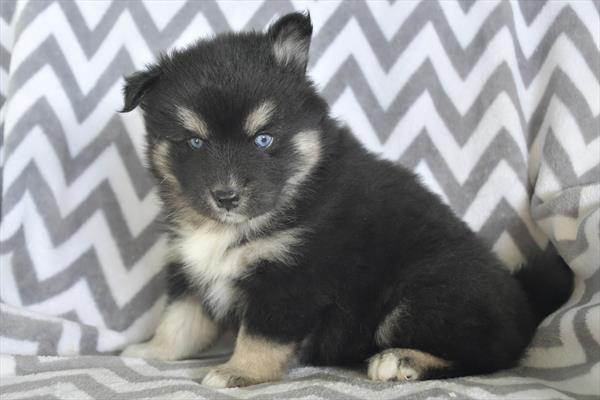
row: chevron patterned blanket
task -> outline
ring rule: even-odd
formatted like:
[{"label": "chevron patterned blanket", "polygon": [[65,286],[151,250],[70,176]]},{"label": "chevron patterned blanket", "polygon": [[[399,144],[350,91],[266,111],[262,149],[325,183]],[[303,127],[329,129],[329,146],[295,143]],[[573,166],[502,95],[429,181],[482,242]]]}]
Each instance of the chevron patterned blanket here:
[{"label": "chevron patterned blanket", "polygon": [[[0,268],[0,392],[3,399],[58,398],[275,398],[389,399],[396,398],[599,398],[600,388],[600,5],[596,0],[546,1],[461,0],[387,1],[186,1],[130,0],[101,1],[0,0],[0,183],[1,191]],[[545,320],[520,367],[492,375],[406,384],[369,382],[362,371],[305,367],[293,368],[282,382],[214,392],[198,383],[208,367],[224,359],[227,346],[189,361],[169,363],[117,357],[120,348],[150,336],[165,305],[161,266],[166,243],[157,223],[158,208],[153,183],[143,165],[143,126],[139,113],[120,115],[122,76],[142,67],[162,50],[182,46],[199,37],[224,31],[263,27],[276,16],[297,9],[310,9],[315,26],[309,71],[337,116],[348,123],[367,148],[412,169],[488,242],[510,268],[549,246],[555,247],[576,273],[576,288],[568,304]]]}]

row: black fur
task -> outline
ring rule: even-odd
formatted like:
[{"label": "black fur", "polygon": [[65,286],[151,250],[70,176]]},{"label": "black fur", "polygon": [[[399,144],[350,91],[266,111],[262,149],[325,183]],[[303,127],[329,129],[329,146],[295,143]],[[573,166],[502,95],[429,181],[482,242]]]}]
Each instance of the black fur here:
[{"label": "black fur", "polygon": [[[251,220],[271,211],[270,225],[257,230],[245,230],[238,245],[294,227],[304,228],[301,245],[294,247],[292,262],[258,261],[233,283],[240,297],[226,318],[245,325],[249,333],[284,343],[302,343],[303,357],[313,364],[343,364],[359,362],[388,347],[419,349],[451,362],[452,368],[430,372],[428,377],[442,377],[489,372],[513,366],[522,355],[541,319],[564,303],[571,293],[572,273],[557,255],[547,257],[513,277],[477,236],[439,198],[424,188],[412,172],[368,153],[352,134],[329,116],[329,108],[305,75],[304,54],[294,54],[289,63],[283,63],[274,57],[273,47],[277,40],[296,40],[306,52],[312,29],[308,16],[293,14],[282,18],[266,33],[225,34],[162,58],[157,64],[127,80],[124,111],[128,111],[140,104],[145,112],[150,155],[157,143],[165,140],[172,144],[169,154],[171,172],[181,185],[182,194],[160,185],[172,237],[178,238],[177,211],[181,211],[180,195],[197,215],[221,222],[219,211],[210,207],[208,191],[232,172],[242,183],[245,206],[239,210],[240,215]],[[322,153],[317,164],[285,207],[280,207],[285,183],[304,166],[292,140],[299,131],[317,131]],[[261,152],[242,131],[244,118],[257,104],[268,99],[277,105],[272,120],[264,129],[276,137],[273,146]],[[184,141],[194,134],[182,128],[175,116],[175,105],[183,105],[204,117],[212,135],[201,150],[191,150]],[[171,298],[203,290],[191,284],[179,263],[169,265]],[[390,340],[383,345],[375,340],[378,327],[390,314],[399,316],[390,322]],[[159,168],[152,166],[159,182],[165,179]]]}]

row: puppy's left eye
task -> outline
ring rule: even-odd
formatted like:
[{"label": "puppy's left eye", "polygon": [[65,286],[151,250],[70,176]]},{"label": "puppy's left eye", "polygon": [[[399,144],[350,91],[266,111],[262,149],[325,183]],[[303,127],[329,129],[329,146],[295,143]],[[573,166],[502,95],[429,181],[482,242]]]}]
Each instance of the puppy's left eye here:
[{"label": "puppy's left eye", "polygon": [[191,148],[196,150],[201,148],[202,147],[204,143],[203,140],[197,137],[194,137],[187,140],[188,144]]},{"label": "puppy's left eye", "polygon": [[265,149],[269,147],[270,147],[273,142],[273,137],[267,133],[260,133],[255,136],[254,141],[255,145],[260,149]]}]

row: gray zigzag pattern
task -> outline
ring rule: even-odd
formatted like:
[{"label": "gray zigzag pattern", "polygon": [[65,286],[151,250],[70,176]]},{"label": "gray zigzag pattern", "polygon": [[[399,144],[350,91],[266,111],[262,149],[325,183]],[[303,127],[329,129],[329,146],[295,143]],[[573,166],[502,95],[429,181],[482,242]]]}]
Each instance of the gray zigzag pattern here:
[{"label": "gray zigzag pattern", "polygon": [[[6,144],[7,155],[11,153],[27,136],[37,119],[46,118],[39,124],[49,130],[48,136],[52,143],[55,151],[61,158],[67,181],[72,182],[98,154],[114,143],[122,155],[133,154],[131,142],[114,120],[110,122],[105,134],[100,135],[95,142],[74,158],[69,155],[60,124],[56,120],[51,109],[47,108],[42,112],[32,109],[33,118],[29,117],[20,120]],[[415,78],[397,97],[397,104],[403,109],[395,110],[398,115],[397,120],[401,119],[410,104],[425,90],[431,93],[438,110],[448,126],[458,127],[452,131],[470,132],[478,125],[480,116],[478,112],[481,107],[486,108],[500,93],[505,91],[501,84],[508,77],[499,71],[484,86],[475,104],[462,120],[457,111],[452,109],[454,104],[439,89],[439,81],[430,65],[426,64],[414,74]],[[581,130],[590,141],[596,134],[598,117],[594,118],[589,108],[572,84],[563,72],[556,70],[553,74],[547,89],[532,119],[539,126],[542,122],[543,110],[546,109],[552,95],[556,94],[559,98],[565,96],[562,100],[580,123]],[[353,61],[349,71],[344,66],[324,89],[324,95],[334,102],[341,93],[340,79],[346,82],[368,105],[362,104],[364,109],[373,109],[375,100],[369,93],[368,85],[358,72],[358,67]],[[129,168],[130,174],[134,175],[132,181],[138,194],[144,196],[149,190],[151,183],[136,157],[123,157]],[[376,127],[381,114],[374,112],[366,114]],[[467,206],[470,202],[452,201],[453,206],[459,209]],[[422,75],[423,68],[432,69]],[[417,88],[413,87],[412,82],[417,82]],[[510,97],[517,97],[513,90]],[[558,87],[562,89],[554,91],[552,87]],[[448,168],[440,168],[441,174]],[[74,104],[80,104],[79,98]],[[12,207],[6,206],[8,211]],[[113,140],[108,140],[108,135]]]},{"label": "gray zigzag pattern", "polygon": [[[214,399],[232,399],[239,398],[235,392],[219,392],[211,391],[188,378],[174,374],[160,378],[171,382],[162,384],[160,389],[139,389],[145,384],[151,384],[157,380],[155,373],[141,369],[134,370],[118,359],[92,357],[85,359],[68,359],[41,363],[34,357],[16,357],[18,375],[26,376],[32,373],[42,374],[35,382],[12,383],[2,387],[2,392],[7,394],[31,390],[58,383],[71,383],[78,389],[96,398],[109,398],[124,399],[158,397],[167,395],[182,390],[198,396]],[[398,387],[398,398],[404,398],[403,390],[394,383],[373,383],[356,377],[361,376],[359,371],[345,371],[337,369],[328,369],[323,371],[304,374],[300,377],[289,380],[284,384],[306,381],[318,383],[307,386],[297,387],[276,391],[271,394],[261,393],[261,385],[243,390],[243,397],[250,399],[280,399],[302,397],[309,391],[313,395],[333,399],[358,399],[364,397],[350,394],[358,389],[368,393],[368,398],[376,398],[391,388]],[[214,365],[216,360],[210,361],[198,361],[184,364],[152,362],[151,366],[163,371],[176,372],[189,370],[200,378],[208,367]],[[477,387],[482,390],[490,391],[497,395],[506,395],[533,390],[550,389],[538,383],[525,383],[507,386],[499,386],[477,381]],[[124,386],[116,382],[105,383],[107,378],[97,379],[98,374],[102,371],[111,372],[124,381],[136,383],[136,388],[128,392]],[[411,393],[411,398],[430,398],[434,396],[447,397],[448,391],[443,388],[434,388]],[[58,378],[44,378],[44,373],[50,373],[54,371],[73,371]],[[570,393],[554,389],[549,393],[570,395]],[[470,396],[465,392],[460,392],[460,398],[478,398]],[[469,379],[456,380],[457,383],[467,383]],[[330,388],[319,383],[328,381]],[[495,374],[500,377],[508,373]],[[582,399],[593,398],[584,395]]]},{"label": "gray zigzag pattern", "polygon": [[522,130],[526,135],[526,140],[530,146],[543,121],[550,101],[554,95],[562,101],[575,118],[586,142],[590,142],[596,137],[600,123],[600,115],[594,116],[587,102],[568,76],[560,68],[553,71],[538,105],[527,122],[523,113],[512,73],[506,63],[500,65],[481,88],[470,109],[463,116],[457,109],[453,101],[445,92],[438,76],[429,60],[415,71],[410,80],[400,91],[387,109],[382,108],[354,58],[349,58],[344,62],[335,75],[322,89],[322,93],[329,102],[335,102],[348,87],[356,94],[357,100],[362,109],[367,110],[366,116],[378,135],[380,141],[384,143],[412,105],[424,92],[428,93],[436,106],[436,110],[446,125],[451,128],[451,132],[458,143],[463,146],[482,117],[482,110],[487,110],[501,93],[506,94],[515,107]]},{"label": "gray zigzag pattern", "polygon": [[[89,195],[87,199],[68,215],[62,217],[55,199],[48,185],[40,174],[36,165],[31,162],[4,195],[4,212],[9,213],[27,191],[37,205],[46,226],[53,244],[57,246],[75,234],[83,221],[87,220],[99,210],[104,216],[113,235],[119,238],[118,247],[126,267],[131,268],[157,240],[160,234],[157,220],[150,224],[136,238],[131,235],[112,188],[106,183],[100,185]],[[24,304],[32,304],[60,293],[82,279],[87,280],[95,302],[100,305],[100,311],[109,328],[122,331],[131,325],[133,316],[145,311],[152,307],[162,292],[162,280],[157,275],[124,307],[118,307],[110,295],[110,290],[101,271],[100,263],[93,249],[81,255],[79,259],[63,272],[43,281],[37,279],[29,255],[26,251],[26,241],[20,230],[14,237],[2,243],[1,253],[13,252],[13,263],[20,266],[14,270]],[[28,114],[38,117],[21,119],[15,128],[13,137],[22,138],[35,126],[42,126],[55,151],[64,162],[63,166],[67,183],[72,183],[107,147],[114,145],[118,150],[133,179],[138,185],[138,193],[145,197],[153,185],[137,156],[131,142],[119,120],[113,119],[91,145],[73,159],[69,156],[63,131],[52,109],[42,98],[32,108]]]},{"label": "gray zigzag pattern", "polygon": [[[4,23],[6,27],[10,27],[16,10],[16,2],[0,2],[0,18]],[[4,45],[0,45],[0,68],[7,72],[9,71],[11,55],[10,50],[5,48]],[[4,153],[4,118],[0,116],[0,153]],[[3,165],[0,164],[0,193],[2,193],[3,185]],[[7,103],[4,94],[0,94],[0,109]],[[0,222],[2,217],[2,200],[0,197]],[[1,31],[0,34],[4,34]]]},{"label": "gray zigzag pattern", "polygon": [[59,323],[27,318],[20,315],[15,315],[3,310],[2,315],[2,323],[0,326],[0,335],[10,337],[15,337],[34,342],[39,343],[38,351],[43,354],[56,354],[56,350],[62,331],[62,327]]},{"label": "gray zigzag pattern", "polygon": [[[111,289],[108,285],[102,272],[101,266],[94,249],[89,249],[85,251],[65,270],[40,282],[36,276],[32,261],[24,246],[26,242],[22,230],[19,230],[7,244],[7,248],[15,247],[13,255],[14,259],[13,263],[20,268],[14,268],[14,274],[17,281],[17,287],[21,293],[22,301],[25,306],[43,301],[59,294],[82,280],[87,281],[90,291],[95,302],[99,307],[100,312],[108,328],[119,331],[127,329],[133,321],[134,315],[138,316],[151,308],[156,302],[164,288],[162,273],[153,276],[131,300],[121,307],[117,305],[111,294]],[[69,315],[70,319],[74,319],[74,315]]]},{"label": "gray zigzag pattern", "polygon": [[[80,117],[87,114],[93,107],[98,95],[106,91],[113,81],[113,79],[117,79],[119,73],[107,73],[110,71],[116,71],[111,68],[127,64],[131,64],[131,62],[126,54],[121,53],[115,59],[111,65],[103,75],[99,82],[90,93],[88,96],[83,96],[81,92],[77,89],[77,93],[71,92],[69,96],[77,107],[73,107],[78,113]],[[370,100],[368,107],[362,104],[364,109],[371,110],[375,109],[376,112],[368,114],[373,125],[379,133],[383,130],[388,132],[394,127],[398,120],[403,115],[402,110],[392,109],[387,112],[377,112],[381,111],[377,105],[375,100],[371,94],[370,89],[366,83],[362,81],[362,85],[350,82],[360,82],[360,77],[358,81],[349,81],[356,93],[360,93],[359,101],[366,99]],[[49,63],[55,67],[53,68],[66,83],[65,88],[77,88],[77,85],[68,66],[61,53],[57,49],[54,38],[48,38],[49,54],[56,54],[59,56],[55,59],[51,58]],[[454,109],[452,102],[444,95],[437,76],[429,64],[430,72],[422,77],[415,73],[416,79],[412,80],[418,82],[437,82],[436,91],[431,88],[426,89],[431,93],[434,93],[433,99],[446,103],[437,108],[439,110],[451,110],[452,117],[458,116],[458,112]],[[36,65],[40,66],[45,64],[42,58],[38,64],[34,61],[22,64],[27,65],[30,73],[21,73],[22,68],[15,72],[14,79],[17,86],[22,78],[24,82],[33,71],[37,70]],[[442,117],[446,119],[446,122],[451,122],[447,125],[458,127],[458,129],[454,129],[453,132],[469,132],[473,129],[464,128],[456,120],[452,121],[447,121],[454,119],[446,112],[442,112]],[[78,9],[72,4],[68,6],[69,3],[61,3],[63,9],[67,10],[67,14],[72,16],[79,13]],[[597,123],[592,123],[587,125],[584,130],[587,138],[593,137]],[[551,90],[552,84],[547,90],[546,101],[544,101],[538,106],[538,110],[543,110],[546,102],[550,99],[550,93],[560,93],[560,91]],[[573,107],[573,110],[586,110],[587,105],[580,95],[578,100],[575,95],[576,104],[585,106],[583,107]],[[408,101],[398,101],[401,99],[406,99],[405,93],[400,93],[396,99],[396,104],[412,104]],[[360,73],[356,73],[359,68],[355,65],[352,71],[349,71],[348,75],[362,77]],[[510,91],[510,96],[516,104],[517,96],[513,85]],[[469,117],[477,114],[473,111],[478,111],[473,107],[466,116],[465,120],[473,120]],[[589,118],[589,113],[586,118],[578,118],[579,121],[588,121],[597,122],[598,118]],[[330,101],[335,101],[336,96],[331,96],[326,87],[324,94],[328,97]],[[498,93],[494,93],[489,96],[485,96],[492,102]],[[501,91],[501,85],[494,85],[490,84],[485,87],[495,87]],[[387,115],[398,116],[392,120],[388,118],[380,118]],[[342,77],[345,75],[342,69],[336,77]],[[387,127],[382,127],[380,121],[387,121]],[[496,78],[506,83],[505,77],[500,76]],[[332,80],[329,85],[335,86],[337,80]],[[523,116],[521,114],[521,122],[523,126],[525,125]],[[404,90],[408,91],[412,88],[408,85]],[[83,27],[85,24],[76,24],[75,26]],[[427,2],[423,4],[436,4],[432,2]],[[420,93],[422,90],[418,90],[413,93]],[[12,135],[19,138],[23,135]],[[474,104],[482,104],[479,100]],[[110,12],[108,12],[104,19],[106,19]],[[483,97],[485,89],[480,96]],[[571,9],[565,8],[564,12]],[[360,86],[360,90],[357,90],[357,86]],[[570,93],[578,93],[576,90]],[[377,115],[372,118],[371,114]],[[512,73],[507,70],[508,75]],[[441,21],[446,21],[442,17]],[[515,108],[520,111],[520,107]],[[554,73],[560,73],[559,70]],[[568,105],[572,102],[566,102]],[[82,16],[78,15],[79,19]],[[537,120],[534,117],[533,121]]]},{"label": "gray zigzag pattern", "polygon": [[[390,41],[387,40],[367,6],[362,2],[347,2],[338,8],[326,23],[343,27],[352,17],[357,21],[382,67],[387,71],[393,66],[399,55],[403,53],[417,34],[429,23],[434,27],[441,43],[454,68],[463,79],[468,76],[491,41],[500,29],[507,27],[512,37],[521,79],[527,87],[538,73],[550,48],[560,35],[564,35],[570,39],[582,55],[599,80],[600,55],[595,52],[596,47],[591,35],[569,6],[563,9],[529,59],[525,56],[520,46],[514,23],[512,6],[507,2],[501,2],[482,25],[479,31],[469,45],[463,50],[437,1],[422,1],[406,22]],[[318,34],[313,41],[312,66],[316,63],[330,43]],[[323,35],[328,35],[324,30]]]},{"label": "gray zigzag pattern", "polygon": [[[51,145],[53,150],[61,161],[62,171],[68,186],[78,179],[89,166],[102,154],[109,148],[114,146],[121,157],[139,200],[146,197],[155,185],[141,161],[137,156],[134,146],[121,121],[117,118],[111,119],[90,144],[74,157],[70,155],[64,131],[54,111],[46,99],[40,98],[28,111],[29,118],[21,118],[14,127],[13,132],[6,144],[7,154],[17,148],[22,141],[29,135],[34,127],[42,128]],[[5,213],[9,212],[18,200],[7,195],[5,199],[6,203]]]},{"label": "gray zigzag pattern", "polygon": [[[412,99],[427,90],[439,106],[440,114],[447,124],[454,127],[453,134],[457,136],[463,133],[463,137],[458,137],[459,142],[465,142],[467,135],[477,123],[476,119],[481,106],[491,103],[503,89],[501,82],[512,82],[511,71],[501,66],[493,77],[485,86],[475,104],[462,119],[451,101],[443,92],[437,75],[429,63],[425,63],[415,74],[413,81],[400,92],[391,108],[385,112],[381,109],[365,81],[359,68],[354,60],[348,59],[348,67],[343,67],[332,81],[325,87],[324,94],[330,101],[335,101],[344,87],[352,87],[364,109],[372,112],[367,114],[376,130],[384,139],[387,135],[383,132],[390,132],[404,114]],[[59,52],[54,38],[49,38],[46,44],[48,53],[57,56],[47,60],[34,53],[31,60],[22,65],[27,65],[27,72],[20,68],[14,74],[14,84],[18,85],[26,80],[47,62],[65,83],[65,87],[79,118],[87,116],[97,101],[121,75],[115,68],[132,65],[128,55],[122,52],[116,57],[91,92],[86,97],[77,89],[77,85],[63,55]],[[560,70],[556,70],[543,98],[532,119],[533,124],[527,129],[518,102],[518,98],[514,85],[509,86],[509,95],[520,114],[523,131],[536,131],[535,125],[539,126],[544,109],[553,94],[561,95],[565,90],[554,89],[555,84],[564,87],[573,84]],[[583,121],[582,129],[588,141],[594,137],[598,122],[598,117],[593,117],[585,101],[576,89],[569,90],[565,88],[569,101],[565,101],[579,121]],[[7,154],[21,141],[24,135],[12,135],[18,142],[14,144],[9,142]],[[556,74],[562,77],[555,78]],[[386,118],[389,114],[392,118]]]},{"label": "gray zigzag pattern", "polygon": [[[591,50],[595,48],[591,35],[568,6],[564,9],[529,60],[522,55],[512,20],[501,13],[496,17],[492,14],[479,33],[466,50],[462,49],[435,1],[425,1],[419,5],[409,22],[417,25],[404,33],[404,25],[393,39],[388,43],[367,7],[361,2],[347,2],[338,7],[327,23],[343,25],[352,17],[358,21],[380,62],[386,67],[385,57],[390,59],[387,70],[426,23],[432,23],[452,63],[462,77],[469,74],[481,55],[468,50],[472,48],[482,52],[498,31],[508,23],[515,45],[521,77],[526,85],[537,75],[550,47],[560,34],[574,35],[574,45],[586,44],[580,49],[584,58],[593,55],[587,62],[596,74],[600,69],[600,54]],[[114,2],[96,29],[89,31],[76,5],[68,2],[59,2],[66,15],[71,18],[72,26],[89,57],[97,51],[105,34],[124,10],[129,11],[151,48],[167,48],[172,44],[163,41],[177,37],[185,28],[195,13],[200,11],[205,13],[214,30],[219,32],[230,28],[218,22],[224,17],[218,6],[209,7],[210,2],[192,2],[183,7],[162,32],[158,31],[144,7],[138,3]],[[85,118],[98,96],[102,97],[105,93],[120,77],[124,68],[113,71],[109,67],[103,75],[107,82],[100,81],[88,96],[82,96],[60,51],[50,48],[45,57],[54,56],[63,60],[50,58],[47,62],[63,68],[53,68],[68,83],[65,87],[79,118]],[[324,50],[329,47],[335,36],[325,30],[322,34],[316,36],[313,41],[312,62],[316,63]],[[275,14],[291,10],[291,6],[284,8],[284,2],[267,2],[254,16],[261,15],[261,9],[268,8],[268,18],[257,19],[264,22]],[[382,130],[389,132],[398,120],[398,111],[393,109],[388,113],[396,118],[386,123],[388,129]],[[511,86],[511,98],[520,112],[518,99],[514,86]],[[112,61],[122,67],[131,62],[127,54],[123,54],[124,60]],[[27,74],[22,78],[19,70],[14,72],[17,85],[31,75]],[[511,7],[508,3],[501,3],[496,10],[504,10]],[[469,130],[458,129],[454,134],[468,134]],[[258,22],[253,19],[247,24],[253,28]],[[439,79],[433,71],[429,78]],[[42,10],[33,10],[31,14],[36,15]],[[397,43],[397,48],[392,48],[389,43]],[[32,8],[40,3],[32,2]],[[526,126],[521,115],[522,126]],[[499,21],[493,25],[490,21]],[[177,20],[184,17],[188,20]],[[82,100],[83,106],[78,108]],[[459,141],[467,140],[459,137]],[[20,36],[17,29],[16,37]]]},{"label": "gray zigzag pattern", "polygon": [[[2,309],[2,323],[0,326],[0,336],[38,343],[38,353],[51,355],[58,354],[58,348],[64,328],[64,322],[58,321],[50,321],[46,319],[38,318],[28,317]],[[97,352],[98,333],[98,328],[87,325],[79,325],[81,335],[79,348],[82,354],[89,354]],[[75,318],[68,318],[72,320]]]},{"label": "gray zigzag pattern", "polygon": [[[77,87],[72,76],[68,67],[64,68],[66,66],[66,62],[64,62],[64,56],[61,60],[56,62],[57,66],[53,69],[56,71],[69,71],[64,73],[67,76],[62,76],[62,78],[65,78],[65,81],[73,84],[67,84],[66,87]],[[70,93],[70,98],[74,98],[73,103],[78,105],[82,104],[82,99],[81,93]],[[72,4],[70,9],[68,6],[63,5],[67,3],[62,3],[64,9],[68,10],[68,13],[71,14],[78,12],[77,8]],[[89,109],[94,102],[91,101],[87,102],[83,102],[83,107],[81,108],[75,107],[76,110]],[[19,83],[19,75],[20,70],[15,73],[16,82],[15,80],[16,85]],[[101,83],[96,85],[96,86],[92,92],[93,94],[99,86],[104,86],[106,89],[106,86],[102,85],[102,78]],[[32,63],[26,63],[23,65],[32,65],[34,70],[38,68],[35,68],[36,62]],[[469,132],[469,129],[458,129],[459,132]],[[56,51],[50,51],[50,54],[60,54],[60,52]],[[95,100],[95,96],[89,96],[88,98]],[[439,109],[443,110],[447,108],[441,106]],[[22,137],[22,135],[13,135],[17,137]],[[434,96],[434,98],[442,97],[444,96]],[[24,76],[32,76],[28,74],[24,74]],[[109,76],[105,73],[103,77]],[[85,114],[85,112],[80,112],[80,114]],[[83,24],[79,24],[78,26],[83,26]],[[57,68],[59,64],[61,68]],[[514,92],[512,97],[515,97]],[[451,101],[446,102],[451,104]],[[110,67],[107,71],[111,70]],[[435,76],[435,73],[431,74]],[[426,82],[429,80],[423,80]],[[402,96],[398,96],[399,99]],[[397,112],[393,114],[398,114]],[[119,57],[115,58],[118,59]]]},{"label": "gray zigzag pattern", "polygon": [[[159,32],[143,6],[138,2],[114,2],[97,28],[91,31],[86,26],[79,10],[73,3],[59,2],[61,7],[69,19],[78,22],[73,25],[78,37],[82,37],[89,46],[83,48],[88,52],[88,56],[94,53],[100,44],[101,40],[111,27],[111,19],[116,19],[125,9],[129,10],[136,21],[144,19],[143,24],[138,23],[144,37],[150,38],[149,43],[158,43],[159,47],[167,47],[167,43],[161,44],[160,39],[176,36],[178,32],[172,31],[176,27],[186,26],[184,18],[191,18],[195,11],[202,11],[208,15],[214,30],[218,32],[230,29],[220,9],[211,3],[191,2],[181,9],[177,15],[163,31]],[[460,46],[454,37],[436,2],[423,2],[414,14],[413,21],[420,21],[411,32],[407,23],[407,35],[409,39],[430,20],[441,34],[440,37],[450,56],[459,53]],[[370,13],[363,3],[355,2],[348,2],[335,11],[332,21],[335,17],[345,19],[355,16],[364,28],[373,27],[366,31],[375,50],[384,49],[386,41]],[[559,34],[575,35],[578,39],[575,43],[585,42],[585,50],[594,47],[588,32],[578,24],[572,24],[573,20],[579,21],[570,8],[565,8],[555,23],[555,27],[542,42],[553,43]],[[278,2],[276,3],[265,3],[248,24],[249,27],[262,26],[273,14],[290,11],[293,7],[287,3]],[[25,27],[29,21],[50,4],[49,2],[33,2],[24,12],[25,16],[16,30],[16,38],[20,35],[20,27]],[[494,36],[494,31],[486,32],[487,27],[501,29],[506,19],[496,18],[500,23],[496,26],[488,21],[478,35],[490,38]],[[379,60],[386,65],[385,59],[391,65],[397,53],[393,51],[383,51],[377,53]],[[392,42],[403,44],[411,42],[400,31]],[[505,2],[496,8],[500,18],[503,12],[513,12]],[[587,61],[594,72],[598,72],[599,57]],[[524,57],[517,42],[517,51],[519,65],[524,65]],[[10,1],[8,6],[4,6],[6,15],[10,15],[15,11]],[[459,60],[478,59],[477,54],[469,54],[468,48],[466,53],[472,57],[460,57]],[[475,45],[481,41],[476,38],[469,48],[484,48]],[[315,48],[319,49],[319,39],[315,37]],[[515,37],[514,26],[510,25],[511,34]],[[320,48],[327,48],[330,43],[324,42]],[[583,55],[595,53],[583,50]],[[453,59],[456,68],[460,64]],[[548,47],[541,44],[538,49]],[[317,50],[314,59],[319,58]],[[91,39],[97,38],[95,44]],[[521,5],[522,10],[528,7]],[[534,76],[537,70],[529,75]],[[541,61],[545,57],[538,57]],[[488,19],[493,20],[493,15]],[[444,34],[450,31],[450,35]]]},{"label": "gray zigzag pattern", "polygon": [[447,164],[432,141],[431,136],[425,131],[417,136],[400,158],[400,163],[412,169],[416,168],[419,162],[425,160],[432,171],[457,214],[463,217],[467,208],[475,198],[479,189],[488,179],[494,168],[502,161],[506,163],[515,171],[523,186],[527,185],[526,167],[519,149],[514,140],[505,129],[501,129],[496,135],[473,169],[473,171],[462,185],[458,182],[452,172],[448,169]]},{"label": "gray zigzag pattern", "polygon": [[[582,185],[597,183],[600,176],[600,163],[594,166],[580,176],[577,175],[572,166],[568,155],[558,141],[552,129],[550,127],[544,146],[544,153],[549,155],[547,163],[549,165],[562,187],[567,187],[571,186],[575,183]],[[577,209],[576,205],[572,204],[572,209]]]}]

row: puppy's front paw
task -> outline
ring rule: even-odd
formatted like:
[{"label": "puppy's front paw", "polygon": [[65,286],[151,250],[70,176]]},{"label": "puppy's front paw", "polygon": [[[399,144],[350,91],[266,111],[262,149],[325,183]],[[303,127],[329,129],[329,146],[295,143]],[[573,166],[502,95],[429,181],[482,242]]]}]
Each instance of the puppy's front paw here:
[{"label": "puppy's front paw", "polygon": [[154,359],[164,361],[172,361],[176,359],[168,352],[164,349],[159,346],[157,346],[150,341],[145,343],[135,344],[131,345],[125,348],[121,355],[121,356],[126,357],[130,357],[148,359]]},{"label": "puppy's front paw", "polygon": [[202,384],[208,386],[215,388],[226,388],[247,386],[257,384],[262,382],[252,377],[240,370],[222,365],[210,371],[202,380]]}]

